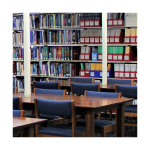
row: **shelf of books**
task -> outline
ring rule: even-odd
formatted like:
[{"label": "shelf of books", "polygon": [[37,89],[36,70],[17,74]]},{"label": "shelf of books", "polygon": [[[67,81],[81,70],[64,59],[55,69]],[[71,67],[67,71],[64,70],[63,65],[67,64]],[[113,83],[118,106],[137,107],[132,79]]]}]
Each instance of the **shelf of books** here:
[{"label": "shelf of books", "polygon": [[[30,13],[30,44],[31,54],[30,69],[31,81],[36,80],[47,80],[47,78],[67,79],[71,76],[80,77],[92,77],[96,79],[102,79],[102,13]],[[107,78],[132,79],[137,80],[137,13],[108,13],[107,16]],[[23,62],[24,58],[23,41],[23,17],[16,15],[18,16],[13,16],[13,51],[14,75],[22,75],[23,77],[24,67]]]}]

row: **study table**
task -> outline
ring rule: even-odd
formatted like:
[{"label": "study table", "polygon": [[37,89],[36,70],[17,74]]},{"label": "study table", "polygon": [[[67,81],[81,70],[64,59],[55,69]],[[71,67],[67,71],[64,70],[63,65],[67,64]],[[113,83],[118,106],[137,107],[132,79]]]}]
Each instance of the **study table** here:
[{"label": "study table", "polygon": [[46,119],[33,118],[19,117],[13,117],[13,136],[17,136],[16,135],[24,133],[25,136],[28,137],[34,137],[34,126],[37,124],[42,123],[48,120]]},{"label": "study table", "polygon": [[108,110],[117,109],[117,115],[116,124],[117,132],[116,136],[120,137],[123,136],[124,136],[124,106],[127,105],[131,105],[133,100],[133,98],[123,98],[117,99],[119,98],[95,97],[76,96],[71,95],[59,96],[61,95],[40,94],[36,94],[36,96],[33,92],[30,97],[26,97],[25,98],[24,93],[20,93],[12,95],[15,96],[21,96],[22,98],[23,105],[23,109],[34,110],[34,98],[38,98],[54,100],[74,100],[75,102],[76,111],[79,115],[79,113],[83,113],[85,114],[86,122],[86,135],[89,137],[94,136],[95,129],[94,126],[94,116],[96,113]]}]

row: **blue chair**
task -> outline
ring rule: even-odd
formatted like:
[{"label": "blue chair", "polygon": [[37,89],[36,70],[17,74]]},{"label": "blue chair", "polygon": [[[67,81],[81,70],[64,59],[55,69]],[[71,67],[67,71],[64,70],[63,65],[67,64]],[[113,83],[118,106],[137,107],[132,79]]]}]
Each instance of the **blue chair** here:
[{"label": "blue chair", "polygon": [[74,77],[70,77],[69,80],[70,83],[73,82],[86,83],[94,83],[95,82],[95,78],[80,78]]},{"label": "blue chair", "polygon": [[44,82],[34,81],[33,84],[34,89],[35,88],[48,89],[60,89],[60,83],[58,82]]},{"label": "blue chair", "polygon": [[49,89],[44,89],[38,88],[34,88],[34,93],[37,94],[35,93],[44,94],[52,94],[61,95],[65,95],[66,91],[67,90],[61,90],[55,89],[57,90]]},{"label": "blue chair", "polygon": [[21,110],[23,106],[22,101],[22,97],[13,97],[13,109],[16,110]]},{"label": "blue chair", "polygon": [[[133,86],[117,85],[116,83],[115,87],[115,91],[117,92],[121,92],[123,97],[132,98],[138,99],[137,98],[137,86]],[[134,117],[137,118],[137,105],[128,105],[130,106],[125,106],[125,111],[124,116],[127,117],[132,117],[130,118]],[[127,119],[124,124],[126,126],[137,126],[137,122],[129,122]]]},{"label": "blue chair", "polygon": [[25,115],[25,110],[13,110],[13,117],[24,117]]},{"label": "blue chair", "polygon": [[48,115],[56,115],[64,117],[71,117],[72,119],[72,124],[62,124],[51,126],[50,126],[43,128],[40,129],[40,128],[39,124],[36,129],[36,136],[41,137],[45,136],[47,137],[52,136],[69,137],[74,137],[78,136],[85,135],[85,127],[81,126],[76,126],[76,120],[75,115],[76,117],[75,108],[75,102],[72,100],[48,100],[37,98],[34,99],[35,102],[36,118],[38,118],[40,113]]},{"label": "blue chair", "polygon": [[76,94],[77,95],[84,95],[85,90],[90,91],[100,91],[100,85],[98,84],[93,84],[79,83],[71,83],[71,89],[72,95]]},{"label": "blue chair", "polygon": [[[95,121],[95,130],[97,133],[101,133],[104,138],[107,135],[105,134],[111,132],[115,131],[116,127],[115,122],[107,120],[99,120],[101,118],[93,120]],[[121,97],[121,93],[117,93],[103,92],[87,91],[85,91],[85,98],[86,96],[101,97],[115,98],[119,98]],[[86,120],[80,120],[82,121],[77,121],[77,125],[81,125],[86,126]]]},{"label": "blue chair", "polygon": [[107,84],[128,84],[132,86],[133,86],[133,84],[134,80],[132,79],[109,79],[108,77],[107,82]]}]

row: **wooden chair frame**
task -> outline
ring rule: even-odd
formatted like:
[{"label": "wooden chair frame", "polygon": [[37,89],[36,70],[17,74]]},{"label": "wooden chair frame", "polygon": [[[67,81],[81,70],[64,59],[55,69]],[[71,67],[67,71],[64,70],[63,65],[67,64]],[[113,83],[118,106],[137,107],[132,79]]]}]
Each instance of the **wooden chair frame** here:
[{"label": "wooden chair frame", "polygon": [[18,87],[15,87],[14,94],[18,94]]},{"label": "wooden chair frame", "polygon": [[[71,121],[72,119],[72,137],[85,136],[85,132],[82,132],[77,134],[76,131],[76,116],[75,101],[73,100],[71,100],[71,104],[72,114]],[[42,126],[43,125],[36,125],[36,137],[60,137],[58,136],[48,135],[42,134],[38,134],[38,130],[40,130]],[[39,114],[37,108],[37,98],[34,99],[35,105],[36,118],[39,118]]]}]

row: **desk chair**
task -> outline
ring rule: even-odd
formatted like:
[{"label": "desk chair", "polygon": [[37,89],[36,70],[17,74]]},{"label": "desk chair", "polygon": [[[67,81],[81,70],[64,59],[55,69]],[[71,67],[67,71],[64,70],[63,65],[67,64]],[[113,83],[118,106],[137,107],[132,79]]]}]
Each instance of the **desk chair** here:
[{"label": "desk chair", "polygon": [[107,84],[128,84],[132,86],[133,86],[134,80],[132,79],[113,79],[109,78],[111,79],[108,78],[107,80]]},{"label": "desk chair", "polygon": [[13,117],[24,117],[26,112],[25,110],[13,110]]},{"label": "desk chair", "polygon": [[69,81],[70,83],[73,82],[86,83],[94,83],[95,82],[95,78],[81,78],[73,77],[69,77]]},{"label": "desk chair", "polygon": [[[115,92],[121,92],[123,97],[132,98],[138,99],[137,98],[137,86],[133,86],[117,85],[116,83],[115,88]],[[136,119],[137,120],[137,105],[128,105],[130,106],[125,106],[124,112],[124,116],[127,118],[128,117],[135,117]],[[136,126],[137,128],[137,121],[136,122],[133,122],[132,118],[130,122],[127,120],[126,121],[125,119],[124,126]],[[126,132],[127,130],[129,128],[126,128]]]},{"label": "desk chair", "polygon": [[60,89],[60,82],[45,82],[33,81],[33,87],[35,88],[48,89]]},{"label": "desk chair", "polygon": [[[95,120],[95,131],[98,133],[102,134],[102,137],[106,137],[106,133],[112,132],[116,130],[116,126],[115,122],[107,120],[100,120],[100,116],[99,119],[95,119],[94,122]],[[117,93],[103,92],[87,91],[85,91],[85,98],[86,96],[101,97],[105,97],[118,98],[118,100],[121,96],[121,93]],[[77,124],[77,125],[81,125],[86,126],[86,120],[80,120],[82,121],[78,121]]]},{"label": "desk chair", "polygon": [[[34,88],[34,93],[36,96],[36,93],[43,94],[53,94],[65,96],[66,90],[51,89],[46,89]],[[65,118],[59,117],[61,116],[49,115],[41,114],[40,113],[39,118],[46,119],[48,119],[48,123],[51,124],[58,124],[65,121]],[[25,116],[31,118],[36,118],[36,115],[34,114],[29,115],[31,114]]]},{"label": "desk chair", "polygon": [[72,121],[72,124],[62,124],[51,126],[50,126],[43,128],[39,125],[36,126],[36,136],[41,137],[72,137],[81,136],[85,136],[85,127],[81,126],[76,126],[76,120],[75,115],[76,117],[75,102],[72,100],[67,100],[62,101],[56,100],[48,100],[37,98],[34,99],[35,103],[36,118],[38,118],[40,113],[50,115],[55,115],[65,117],[71,117]]},{"label": "desk chair", "polygon": [[100,91],[100,84],[94,84],[80,83],[71,83],[71,91],[73,96],[75,94],[80,95],[84,95],[85,90],[90,91]]},{"label": "desk chair", "polygon": [[13,97],[13,110],[21,110],[23,107],[22,101],[22,97]]},{"label": "desk chair", "polygon": [[66,90],[50,89],[44,89],[38,88],[34,88],[34,94],[38,93],[41,94],[50,94],[61,95],[65,96],[66,92]]}]

